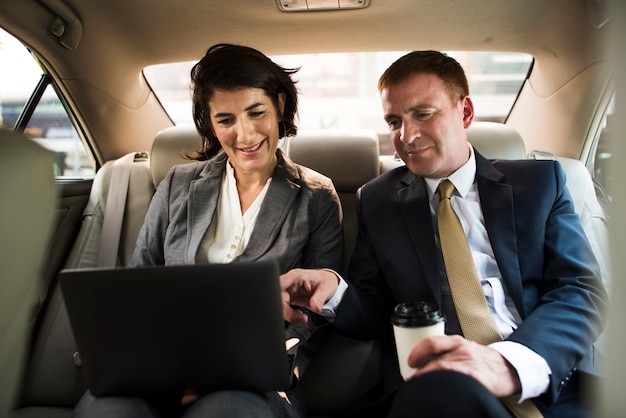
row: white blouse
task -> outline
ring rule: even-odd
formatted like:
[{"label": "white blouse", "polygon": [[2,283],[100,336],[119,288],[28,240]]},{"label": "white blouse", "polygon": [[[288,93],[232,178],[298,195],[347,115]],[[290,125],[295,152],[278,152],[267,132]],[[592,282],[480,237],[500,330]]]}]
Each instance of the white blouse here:
[{"label": "white blouse", "polygon": [[242,214],[233,167],[228,162],[222,182],[215,215],[208,230],[203,239],[197,258],[198,262],[221,263],[229,263],[235,258],[243,253],[249,241],[261,207],[272,179],[267,180],[265,186],[248,209]]}]

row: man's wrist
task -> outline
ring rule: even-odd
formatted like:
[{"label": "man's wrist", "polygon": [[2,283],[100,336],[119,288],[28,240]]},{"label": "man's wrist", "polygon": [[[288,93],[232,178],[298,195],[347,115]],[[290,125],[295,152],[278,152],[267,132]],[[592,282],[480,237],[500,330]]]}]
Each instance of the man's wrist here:
[{"label": "man's wrist", "polygon": [[513,367],[521,386],[519,402],[539,396],[547,390],[550,380],[551,370],[545,359],[529,348],[519,343],[511,341],[501,341],[489,345],[489,347],[494,349],[500,353],[509,364]]},{"label": "man's wrist", "polygon": [[338,273],[331,269],[322,269],[328,271],[334,274],[338,281],[338,285],[337,289],[334,294],[323,306],[320,315],[326,319],[330,321],[334,320],[336,315],[336,311],[339,306],[348,287],[347,283]]}]

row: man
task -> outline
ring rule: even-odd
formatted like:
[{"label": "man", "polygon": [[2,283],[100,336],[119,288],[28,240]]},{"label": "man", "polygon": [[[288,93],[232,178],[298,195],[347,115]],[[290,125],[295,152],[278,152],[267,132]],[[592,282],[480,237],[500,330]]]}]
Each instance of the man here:
[{"label": "man", "polygon": [[[488,161],[468,144],[466,133],[475,115],[464,71],[455,60],[437,51],[417,51],[400,58],[387,69],[378,82],[382,105],[394,147],[407,166],[397,168],[364,185],[358,192],[359,231],[349,271],[349,284],[328,270],[293,270],[282,276],[285,319],[294,322],[305,322],[305,315],[292,307],[301,306],[331,318],[337,331],[347,336],[362,339],[383,339],[384,376],[382,401],[368,409],[375,416],[507,417],[512,415],[500,400],[512,396],[517,404],[530,399],[545,416],[568,417],[586,416],[590,413],[581,396],[582,386],[598,373],[593,342],[601,332],[607,300],[596,263],[565,186],[565,175],[557,161]],[[482,345],[463,338],[439,243],[436,211],[440,200],[437,187],[444,178],[451,181],[456,190],[450,200],[464,230],[489,310],[503,341]],[[406,384],[400,376],[389,317],[397,303],[421,300],[435,303],[447,316],[446,336],[427,338],[414,347],[406,362],[417,371]]]}]

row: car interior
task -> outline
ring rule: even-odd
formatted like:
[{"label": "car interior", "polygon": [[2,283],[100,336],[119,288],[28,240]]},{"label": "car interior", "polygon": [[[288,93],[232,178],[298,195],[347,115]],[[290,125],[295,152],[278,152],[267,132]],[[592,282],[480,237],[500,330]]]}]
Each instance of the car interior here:
[{"label": "car interior", "polygon": [[[202,57],[209,46],[221,42],[248,45],[297,67],[325,62],[328,83],[317,84],[304,76],[299,87],[340,92],[323,102],[308,91],[301,98],[300,130],[280,147],[294,161],[332,178],[343,209],[345,274],[357,233],[355,200],[358,188],[372,179],[403,164],[390,147],[376,92],[375,80],[393,60],[371,62],[368,53],[395,56],[417,49],[452,51],[460,56],[489,53],[494,64],[515,64],[517,76],[479,67],[469,86],[486,86],[475,106],[494,107],[492,113],[476,119],[467,132],[470,143],[489,159],[557,159],[563,166],[576,211],[601,268],[603,282],[611,295],[620,291],[614,233],[621,224],[614,205],[620,201],[617,134],[623,122],[616,114],[616,88],[621,87],[613,42],[618,7],[604,0],[536,0],[500,2],[485,0],[435,2],[428,0],[326,0],[158,1],[0,0],[0,125],[11,139],[0,138],[0,169],[6,172],[2,179],[20,179],[12,188],[1,184],[3,220],[21,220],[26,224],[10,222],[0,230],[3,250],[13,247],[23,255],[2,254],[1,312],[14,323],[0,317],[0,398],[12,418],[69,417],[87,386],[57,276],[62,269],[127,266],[155,189],[173,165],[190,163],[184,155],[198,148],[200,137],[190,120],[189,65]],[[356,341],[334,333],[301,378],[309,417],[338,417],[374,386],[381,372],[378,341]],[[27,96],[17,99],[12,89],[22,69],[2,51],[9,37],[27,51],[41,74]],[[344,98],[344,80],[360,78],[362,67],[372,73],[374,98]],[[35,121],[52,112],[46,99],[53,92],[63,117],[44,132]],[[331,112],[313,124],[304,113],[316,100]],[[57,135],[71,136],[80,147],[80,156],[62,147]],[[604,333],[596,345],[611,357],[613,337]],[[384,129],[365,122],[364,112],[371,112]],[[43,147],[53,151],[56,161],[40,157]],[[521,71],[515,53],[529,57]],[[606,390],[602,397],[607,409],[613,405]],[[160,65],[169,69],[160,78],[154,69]],[[38,199],[36,204],[21,191],[26,190]],[[498,100],[503,94],[511,98],[505,105]],[[3,207],[8,200],[14,204],[10,210]]]}]

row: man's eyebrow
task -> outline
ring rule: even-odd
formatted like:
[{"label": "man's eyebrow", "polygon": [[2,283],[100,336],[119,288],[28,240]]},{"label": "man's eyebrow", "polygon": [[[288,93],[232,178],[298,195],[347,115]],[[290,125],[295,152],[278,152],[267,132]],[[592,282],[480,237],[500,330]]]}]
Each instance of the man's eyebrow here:
[{"label": "man's eyebrow", "polygon": [[[410,107],[401,113],[406,114],[407,114],[426,111],[435,111],[439,110],[433,105],[429,104],[419,104]],[[387,120],[398,118],[400,118],[400,116],[394,113],[392,113],[384,115],[384,119]]]},{"label": "man's eyebrow", "polygon": [[417,111],[431,110],[435,110],[438,109],[434,106],[429,104],[419,104],[409,108],[405,113],[413,113]]}]

